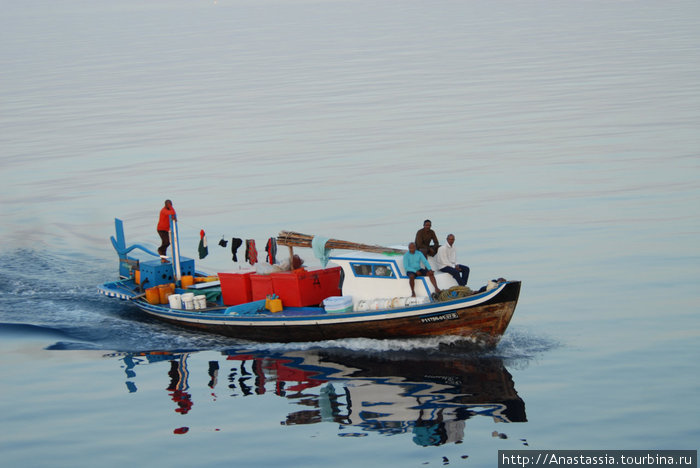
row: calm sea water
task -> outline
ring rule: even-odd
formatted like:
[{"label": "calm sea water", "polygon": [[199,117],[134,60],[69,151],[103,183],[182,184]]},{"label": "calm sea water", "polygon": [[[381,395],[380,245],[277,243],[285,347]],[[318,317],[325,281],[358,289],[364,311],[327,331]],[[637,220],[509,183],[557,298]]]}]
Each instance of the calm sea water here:
[{"label": "calm sea water", "polygon": [[[693,1],[345,1],[40,1],[3,1],[0,22],[0,309],[2,466],[408,466],[494,466],[502,449],[697,449],[699,444],[700,267],[700,4]],[[472,287],[498,276],[523,280],[521,299],[508,332],[494,351],[470,351],[451,339],[375,341],[262,345],[184,331],[143,318],[131,306],[96,295],[95,285],[115,278],[118,264],[109,242],[115,216],[125,220],[127,241],[156,245],[155,218],[165,198],[172,199],[179,216],[184,255],[195,257],[200,228],[207,232],[211,254],[197,266],[212,272],[237,270],[229,251],[216,245],[220,238],[243,237],[263,241],[284,229],[379,245],[406,243],[428,217],[441,238],[454,232],[461,262],[470,265]]]}]

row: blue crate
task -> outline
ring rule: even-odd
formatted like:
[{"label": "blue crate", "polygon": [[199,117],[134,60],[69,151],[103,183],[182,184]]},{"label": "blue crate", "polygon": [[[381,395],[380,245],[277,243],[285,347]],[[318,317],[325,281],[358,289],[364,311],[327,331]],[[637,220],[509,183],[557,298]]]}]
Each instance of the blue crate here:
[{"label": "blue crate", "polygon": [[[155,260],[145,261],[140,263],[140,274],[141,286],[146,289],[162,284],[175,283],[175,275],[173,263],[163,263],[159,259]],[[194,276],[195,272],[194,260],[189,258],[181,257],[180,265],[181,267],[181,274]]]}]

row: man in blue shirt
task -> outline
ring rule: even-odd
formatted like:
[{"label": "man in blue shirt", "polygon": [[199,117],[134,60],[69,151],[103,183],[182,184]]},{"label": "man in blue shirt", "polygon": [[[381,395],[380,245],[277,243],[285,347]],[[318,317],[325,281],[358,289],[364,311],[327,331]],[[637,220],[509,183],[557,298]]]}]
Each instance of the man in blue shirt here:
[{"label": "man in blue shirt", "polygon": [[404,268],[409,279],[410,289],[411,287],[412,297],[415,297],[415,292],[414,288],[416,276],[428,276],[435,289],[435,294],[439,294],[441,291],[438,287],[431,266],[422,252],[416,250],[416,244],[412,241],[408,247],[409,251],[404,255],[403,260]]}]

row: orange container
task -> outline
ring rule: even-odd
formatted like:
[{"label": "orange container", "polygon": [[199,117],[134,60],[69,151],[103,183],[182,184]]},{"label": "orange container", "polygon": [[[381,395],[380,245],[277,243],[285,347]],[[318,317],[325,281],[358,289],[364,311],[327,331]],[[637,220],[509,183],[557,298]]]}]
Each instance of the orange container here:
[{"label": "orange container", "polygon": [[194,277],[191,275],[183,275],[181,278],[181,288],[186,289],[190,286],[194,284]]},{"label": "orange container", "polygon": [[203,277],[194,277],[194,282],[196,283],[213,282],[219,280],[218,276],[205,276]]},{"label": "orange container", "polygon": [[251,292],[252,300],[254,301],[266,299],[267,296],[275,293],[272,280],[271,275],[250,274],[251,288]]},{"label": "orange container", "polygon": [[157,287],[159,296],[159,303],[162,304],[167,304],[169,303],[168,296],[170,296],[173,292],[173,288],[172,290],[171,284],[162,284]]},{"label": "orange container", "polygon": [[290,307],[295,307],[318,306],[326,297],[339,296],[343,293],[339,287],[341,267],[333,267],[324,269],[278,273],[271,274],[272,282],[274,293],[278,295],[284,305]]},{"label": "orange container", "polygon": [[244,273],[218,273],[219,279],[221,286],[223,304],[229,306],[252,302],[251,276],[255,272],[246,272]]},{"label": "orange container", "polygon": [[140,278],[140,270],[135,270],[134,275],[134,280],[136,284],[140,284],[141,283]]},{"label": "orange container", "polygon": [[159,288],[157,287],[152,287],[145,290],[146,297],[146,301],[151,304],[159,304],[160,302],[160,297]]}]

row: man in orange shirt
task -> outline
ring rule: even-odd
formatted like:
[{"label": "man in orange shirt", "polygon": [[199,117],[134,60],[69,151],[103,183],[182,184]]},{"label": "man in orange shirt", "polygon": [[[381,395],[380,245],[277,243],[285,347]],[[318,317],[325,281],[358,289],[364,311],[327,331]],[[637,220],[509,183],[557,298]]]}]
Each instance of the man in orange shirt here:
[{"label": "man in orange shirt", "polygon": [[166,255],[167,249],[170,244],[170,215],[175,222],[176,220],[176,213],[172,205],[171,200],[165,200],[164,208],[161,209],[157,226],[157,230],[162,242],[158,250],[162,262],[168,262]]}]

